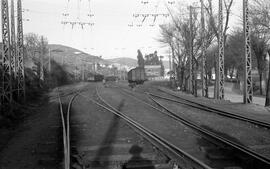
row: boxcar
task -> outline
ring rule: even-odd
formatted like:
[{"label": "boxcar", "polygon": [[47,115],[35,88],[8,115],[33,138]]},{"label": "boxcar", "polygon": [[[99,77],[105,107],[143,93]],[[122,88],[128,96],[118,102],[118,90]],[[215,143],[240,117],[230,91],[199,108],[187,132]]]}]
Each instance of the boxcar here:
[{"label": "boxcar", "polygon": [[104,78],[104,76],[100,74],[96,74],[94,77],[95,82],[101,82]]},{"label": "boxcar", "polygon": [[114,76],[106,76],[105,79],[107,81],[117,81],[118,79],[118,77]]},{"label": "boxcar", "polygon": [[128,82],[130,83],[141,84],[145,83],[143,82],[146,81],[146,77],[144,68],[136,67],[137,68],[131,69],[128,73]]},{"label": "boxcar", "polygon": [[103,80],[104,78],[104,76],[100,74],[97,74],[89,73],[87,77],[87,81],[94,82],[99,82]]}]

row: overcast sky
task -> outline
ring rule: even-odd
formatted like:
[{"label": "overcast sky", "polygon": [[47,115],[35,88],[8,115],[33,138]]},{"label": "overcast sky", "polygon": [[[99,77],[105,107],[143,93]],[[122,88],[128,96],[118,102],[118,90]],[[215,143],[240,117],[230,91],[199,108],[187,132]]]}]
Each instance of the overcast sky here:
[{"label": "overcast sky", "polygon": [[[129,57],[136,58],[137,53],[137,49],[141,49],[144,54],[157,50],[159,54],[166,55],[166,48],[156,40],[160,37],[158,25],[169,21],[164,17],[157,17],[154,27],[148,26],[153,24],[153,17],[147,17],[141,27],[137,27],[136,25],[140,24],[141,20],[135,20],[132,14],[139,13],[168,13],[165,6],[166,4],[173,10],[178,7],[179,2],[182,8],[186,9],[186,6],[193,2],[198,2],[199,6],[199,0],[175,0],[175,4],[169,5],[167,0],[148,0],[148,4],[142,4],[142,0],[22,0],[24,11],[23,17],[30,20],[24,22],[24,30],[25,34],[31,32],[43,35],[48,38],[49,43],[54,44],[61,44],[76,48],[95,55],[101,55],[105,58],[124,57]],[[232,12],[232,18],[230,24],[231,28],[236,26],[239,21],[239,17],[242,13],[242,1],[238,0],[235,0]],[[73,27],[69,24],[64,25],[60,23],[63,21],[70,21],[94,23],[94,26],[84,26],[84,29],[79,25]],[[94,14],[94,16],[90,18],[87,14]],[[62,16],[65,12],[69,16]],[[129,27],[132,23],[135,27]],[[213,0],[217,2],[219,0]]]}]

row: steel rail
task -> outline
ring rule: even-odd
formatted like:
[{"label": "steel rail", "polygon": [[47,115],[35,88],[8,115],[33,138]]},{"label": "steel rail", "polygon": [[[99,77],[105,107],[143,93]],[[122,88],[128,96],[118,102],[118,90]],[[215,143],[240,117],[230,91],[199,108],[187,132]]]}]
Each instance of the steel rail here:
[{"label": "steel rail", "polygon": [[191,101],[191,100],[183,98],[174,94],[167,92],[163,90],[159,89],[161,91],[167,94],[183,100],[187,102],[186,103],[178,100],[168,98],[151,93],[149,93],[150,95],[163,99],[179,103],[187,105],[198,109],[203,110],[217,114],[231,118],[236,119],[243,121],[245,121],[258,126],[264,127],[270,129],[270,123],[268,122],[263,121],[259,120],[252,119],[248,117],[240,115],[235,114],[228,111],[220,110],[221,109],[211,107],[204,104],[199,103]]},{"label": "steel rail", "polygon": [[247,147],[230,140],[224,137],[218,135],[213,132],[210,131],[203,128],[196,124],[177,115],[166,107],[151,97],[150,97],[154,102],[167,111],[173,115],[177,119],[181,121],[191,127],[205,134],[230,146],[233,147],[238,150],[245,153],[250,156],[270,166],[270,159],[265,156],[262,155]]},{"label": "steel rail", "polygon": [[67,148],[66,129],[65,121],[63,109],[63,105],[61,100],[59,88],[57,88],[58,92],[58,98],[60,111],[62,126],[63,143],[64,159],[64,168],[67,169],[68,169],[67,164]]},{"label": "steel rail", "polygon": [[92,102],[110,112],[116,115],[124,120],[130,125],[134,127],[140,131],[148,137],[149,137],[161,145],[165,148],[171,153],[172,153],[180,159],[185,159],[192,162],[192,167],[194,167],[194,169],[213,169],[207,165],[189,154],[179,148],[173,144],[167,141],[163,138],[158,135],[152,131],[146,128],[126,115],[119,111],[104,100],[100,95],[97,88],[96,87],[96,91],[98,98],[103,104],[100,103],[92,99],[81,94],[80,93],[81,96],[86,98],[87,100]]},{"label": "steel rail", "polygon": [[63,109],[63,105],[61,99],[59,88],[57,88],[58,92],[59,103],[60,109],[61,119],[63,131],[63,139],[64,157],[64,168],[66,169],[70,169],[70,112],[72,105],[72,104],[74,100],[79,94],[79,92],[75,93],[69,101],[67,110],[66,114],[66,118],[65,120]]},{"label": "steel rail", "polygon": [[167,115],[180,122],[200,132],[209,137],[219,141],[229,146],[233,147],[241,152],[242,152],[260,161],[265,164],[269,165],[270,167],[270,159],[264,156],[259,154],[251,149],[245,146],[239,144],[235,142],[221,136],[220,136],[213,132],[205,129],[201,127],[193,122],[182,117],[181,117],[170,110],[151,97],[149,95],[149,98],[155,102],[158,105],[167,111],[168,113],[165,112],[157,108],[150,104],[143,101],[132,95],[131,95],[129,91],[119,89],[122,91],[126,91],[124,92],[131,97],[132,97],[138,101],[145,104],[162,113]]}]

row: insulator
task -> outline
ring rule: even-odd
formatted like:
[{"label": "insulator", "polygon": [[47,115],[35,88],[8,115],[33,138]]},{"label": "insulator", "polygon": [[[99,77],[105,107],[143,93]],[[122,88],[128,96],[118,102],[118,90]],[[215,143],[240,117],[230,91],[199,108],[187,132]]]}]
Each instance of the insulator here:
[{"label": "insulator", "polygon": [[165,17],[165,18],[169,17],[169,14],[163,14],[161,15]]},{"label": "insulator", "polygon": [[148,1],[141,1],[142,4],[148,4],[150,2]]},{"label": "insulator", "polygon": [[175,4],[175,1],[168,1],[168,4],[173,5],[171,4]]},{"label": "insulator", "polygon": [[62,13],[63,16],[69,16],[69,13]]}]

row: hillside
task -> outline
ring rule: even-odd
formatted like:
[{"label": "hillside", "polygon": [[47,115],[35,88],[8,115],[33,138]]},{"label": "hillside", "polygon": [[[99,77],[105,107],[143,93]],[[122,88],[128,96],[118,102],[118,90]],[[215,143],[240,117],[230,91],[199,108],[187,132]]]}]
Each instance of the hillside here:
[{"label": "hillside", "polygon": [[84,64],[92,64],[96,63],[105,64],[109,64],[109,62],[97,56],[91,55],[83,52],[77,49],[70,47],[62,45],[56,44],[49,44],[49,47],[51,51],[51,58],[61,65],[64,65],[67,71],[68,70],[70,72],[74,71],[77,63],[77,69],[81,64],[81,60],[82,60]]},{"label": "hillside", "polygon": [[[119,58],[107,59],[106,60],[112,63],[117,63],[123,65],[125,65],[131,67],[136,67],[137,65],[137,60],[132,58],[122,57]],[[165,69],[169,69],[169,61],[163,61],[163,66],[164,64]]]},{"label": "hillside", "polygon": [[130,67],[136,67],[137,65],[137,60],[132,58],[122,57],[119,58],[107,59],[106,60],[112,63],[116,63]]},{"label": "hillside", "polygon": [[62,57],[63,55],[63,60],[64,64],[70,63],[68,64],[74,64],[76,58],[81,58],[86,62],[90,62],[94,63],[97,62],[105,64],[108,63],[108,62],[97,56],[91,55],[83,52],[77,49],[74,49],[74,48],[62,45],[54,44],[49,44],[49,48],[51,49],[51,56],[54,57],[56,62],[62,63]]}]

